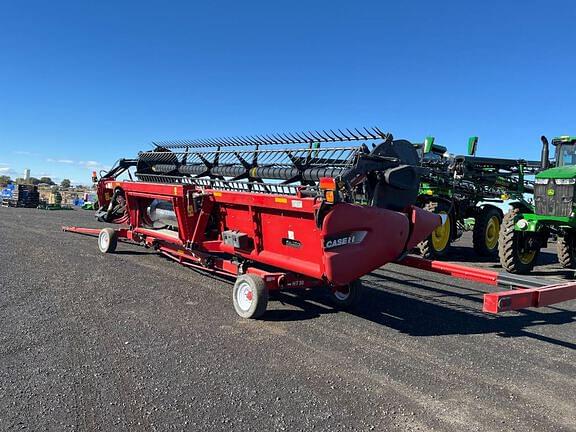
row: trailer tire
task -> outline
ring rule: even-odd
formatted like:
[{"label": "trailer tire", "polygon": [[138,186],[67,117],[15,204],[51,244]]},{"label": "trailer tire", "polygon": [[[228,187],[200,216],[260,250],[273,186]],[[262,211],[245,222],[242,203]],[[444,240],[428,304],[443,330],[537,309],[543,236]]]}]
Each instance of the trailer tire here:
[{"label": "trailer tire", "polygon": [[100,231],[98,238],[98,244],[99,250],[103,253],[112,253],[116,250],[118,238],[117,232],[113,229],[109,228],[105,228]]},{"label": "trailer tire", "polygon": [[262,316],[266,310],[269,297],[269,293],[264,280],[260,277],[250,274],[245,274],[239,276],[236,280],[233,290],[233,303],[236,313],[243,318],[252,319],[256,319]]},{"label": "trailer tire", "polygon": [[332,289],[332,301],[337,308],[343,310],[347,310],[351,308],[356,305],[360,298],[363,287],[361,282],[359,279],[353,281],[346,285],[342,287],[336,287]]},{"label": "trailer tire", "polygon": [[503,218],[500,210],[498,208],[488,205],[481,209],[475,218],[475,223],[473,231],[473,247],[476,253],[481,256],[494,256],[498,254],[498,247],[499,233]]},{"label": "trailer tire", "polygon": [[519,247],[520,237],[522,233],[514,229],[516,221],[516,217],[520,214],[520,208],[513,208],[504,216],[499,237],[499,256],[502,267],[508,272],[516,274],[527,274],[532,271],[537,261],[540,250],[521,252]]},{"label": "trailer tire", "polygon": [[451,246],[452,238],[452,217],[449,204],[442,201],[427,201],[422,208],[427,211],[438,214],[446,214],[448,217],[444,225],[436,228],[432,234],[418,245],[418,248],[423,258],[428,259],[435,259],[444,257],[448,254]]},{"label": "trailer tire", "polygon": [[576,244],[575,239],[573,235],[566,235],[564,236],[558,236],[557,241],[557,254],[559,262],[562,268],[576,268]]}]

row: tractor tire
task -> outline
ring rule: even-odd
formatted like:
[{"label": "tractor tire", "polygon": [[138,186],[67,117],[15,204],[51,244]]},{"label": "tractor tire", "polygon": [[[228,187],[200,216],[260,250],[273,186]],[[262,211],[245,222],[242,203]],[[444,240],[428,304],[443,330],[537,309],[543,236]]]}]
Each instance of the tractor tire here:
[{"label": "tractor tire", "polygon": [[503,219],[500,210],[497,208],[489,205],[484,207],[483,207],[475,218],[475,223],[473,231],[473,247],[476,253],[481,256],[497,256],[498,252],[498,243],[500,228]]},{"label": "tractor tire", "polygon": [[260,277],[250,274],[242,274],[236,280],[233,290],[233,303],[235,311],[240,317],[250,319],[256,319],[262,316],[266,310],[269,297],[269,292],[264,280]]},{"label": "tractor tire", "polygon": [[514,229],[515,225],[515,220],[520,211],[518,208],[513,208],[505,215],[503,219],[499,237],[499,254],[500,262],[503,268],[510,273],[517,274],[527,274],[532,271],[537,261],[540,250],[522,252],[520,249],[520,243],[522,233]]},{"label": "tractor tire", "polygon": [[355,306],[361,297],[362,288],[362,284],[360,280],[356,280],[351,282],[345,286],[341,287],[337,287],[332,290],[332,303],[339,309],[343,310],[347,310]]},{"label": "tractor tire", "polygon": [[562,268],[567,268],[572,269],[576,267],[576,244],[574,235],[567,235],[565,236],[558,236],[557,241],[557,254],[559,262]]},{"label": "tractor tire", "polygon": [[117,232],[113,229],[109,228],[105,228],[100,231],[98,238],[98,244],[99,250],[103,253],[112,253],[116,250],[118,239]]},{"label": "tractor tire", "polygon": [[446,222],[441,226],[435,229],[433,233],[426,239],[419,244],[418,248],[423,258],[432,260],[444,257],[448,254],[451,246],[452,238],[452,216],[450,213],[450,206],[446,203],[442,201],[427,201],[423,207],[423,209],[436,214],[444,214],[448,215]]}]

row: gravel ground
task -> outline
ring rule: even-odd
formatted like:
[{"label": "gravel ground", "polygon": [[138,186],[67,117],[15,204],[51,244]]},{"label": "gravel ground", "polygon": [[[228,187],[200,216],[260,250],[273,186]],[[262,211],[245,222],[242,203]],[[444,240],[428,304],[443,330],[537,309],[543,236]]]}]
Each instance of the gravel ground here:
[{"label": "gravel ground", "polygon": [[[88,211],[48,211],[0,208],[0,430],[148,430],[241,431],[312,430],[563,431],[576,430],[576,301],[554,307],[496,316],[481,313],[481,296],[487,287],[392,265],[364,277],[365,298],[352,313],[335,312],[318,292],[295,297],[286,293],[270,306],[262,321],[240,320],[231,306],[231,282],[198,273],[141,248],[123,244],[115,255],[99,254],[94,238],[60,232],[61,224],[97,225]],[[462,262],[469,252],[464,238],[456,249],[456,258]],[[540,270],[551,276],[567,276],[548,265]]]}]

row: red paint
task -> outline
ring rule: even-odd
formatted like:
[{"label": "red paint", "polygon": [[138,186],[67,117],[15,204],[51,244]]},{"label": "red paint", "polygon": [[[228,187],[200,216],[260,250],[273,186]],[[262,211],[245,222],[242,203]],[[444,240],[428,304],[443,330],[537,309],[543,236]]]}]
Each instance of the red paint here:
[{"label": "red paint", "polygon": [[486,284],[496,286],[498,285],[499,273],[494,271],[476,268],[440,261],[432,261],[412,256],[406,256],[403,260],[398,262],[398,264],[416,268],[441,274],[448,275],[458,278]]},{"label": "red paint", "polygon": [[519,289],[493,293],[484,294],[484,299],[483,312],[496,313],[521,309],[532,307],[543,307],[562,302],[576,299],[576,281],[563,284],[552,285],[544,287],[527,289]]},{"label": "red paint", "polygon": [[[308,288],[326,284],[345,285],[373,270],[396,259],[406,251],[406,247],[423,239],[440,223],[440,217],[412,207],[400,212],[342,203],[325,206],[320,198],[231,191],[201,189],[192,184],[164,184],[140,182],[128,182],[106,179],[98,183],[99,202],[106,207],[115,191],[121,191],[126,200],[127,214],[122,220],[131,228],[123,230],[121,236],[154,248],[185,265],[202,268],[222,274],[236,275],[240,272],[239,263],[243,261],[251,264],[242,271],[257,273],[265,278],[270,289],[291,288]],[[145,210],[154,199],[172,203],[178,222],[178,231],[162,231],[151,227]],[[222,232],[226,230],[244,233],[249,239],[242,250],[222,241]],[[334,245],[352,237],[359,232],[364,234],[358,241]],[[92,229],[70,228],[70,231],[97,234],[99,230]],[[318,224],[318,216],[320,210],[324,218]],[[332,245],[325,248],[330,240]]]}]

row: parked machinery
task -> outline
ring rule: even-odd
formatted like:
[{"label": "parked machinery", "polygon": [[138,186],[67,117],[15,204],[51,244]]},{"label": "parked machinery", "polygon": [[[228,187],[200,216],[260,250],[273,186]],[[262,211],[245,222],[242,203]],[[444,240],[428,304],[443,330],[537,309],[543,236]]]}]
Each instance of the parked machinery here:
[{"label": "parked machinery", "polygon": [[15,184],[12,188],[8,189],[6,195],[2,195],[2,206],[7,207],[18,207],[35,208],[38,206],[40,197],[37,185],[25,184]]},{"label": "parked machinery", "polygon": [[534,197],[534,206],[523,202],[516,203],[504,219],[500,237],[500,248],[499,252],[501,264],[508,272],[523,274],[531,272],[536,263],[540,250],[546,246],[551,235],[557,236],[557,252],[560,265],[565,268],[576,268],[576,227],[575,204],[576,172],[576,136],[563,136],[553,139],[552,143],[555,147],[555,159],[552,164],[549,159],[549,143],[545,136],[541,136],[542,144],[541,171],[535,176]]},{"label": "parked machinery", "polygon": [[419,190],[420,171],[417,150],[407,140],[396,140],[376,127],[372,129],[289,134],[155,143],[154,149],[140,153],[137,159],[123,159],[109,172],[98,179],[99,220],[125,225],[119,229],[64,228],[70,231],[99,235],[99,247],[102,252],[113,252],[120,237],[151,247],[183,264],[218,273],[237,276],[233,292],[233,305],[241,317],[252,318],[260,316],[266,308],[269,291],[290,288],[330,287],[335,304],[344,308],[352,305],[360,294],[359,278],[386,263],[399,259],[441,225],[443,218],[414,206]]},{"label": "parked machinery", "polygon": [[434,144],[434,137],[427,137],[424,143],[418,146],[421,157],[421,166],[426,168],[422,175],[418,201],[419,206],[429,211],[447,215],[447,222],[433,232],[429,237],[419,244],[419,251],[425,258],[434,259],[442,258],[448,254],[451,244],[460,237],[465,230],[470,229],[467,220],[473,218],[473,246],[476,253],[481,256],[496,256],[498,252],[498,243],[500,227],[503,219],[503,211],[496,205],[510,199],[514,199],[528,206],[523,195],[533,193],[533,182],[526,179],[526,175],[535,173],[541,163],[517,159],[510,159],[479,157],[475,156],[478,141],[478,137],[471,137],[468,142],[468,155],[452,155],[445,147]]}]

